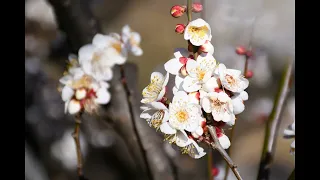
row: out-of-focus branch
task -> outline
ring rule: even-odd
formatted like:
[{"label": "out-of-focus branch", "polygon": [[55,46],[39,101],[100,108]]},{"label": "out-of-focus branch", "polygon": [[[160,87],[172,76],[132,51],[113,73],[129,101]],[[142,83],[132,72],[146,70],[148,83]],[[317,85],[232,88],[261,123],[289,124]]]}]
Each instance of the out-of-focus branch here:
[{"label": "out-of-focus branch", "polygon": [[288,180],[295,180],[295,169],[294,169],[288,178]]},{"label": "out-of-focus branch", "polygon": [[[118,65],[114,69],[114,77],[111,81],[110,91],[112,95],[111,102],[104,108],[102,108],[100,115],[103,119],[113,123],[115,130],[121,135],[129,149],[135,164],[131,167],[137,176],[132,178],[142,180],[155,178],[158,179],[164,179],[173,180],[173,178],[171,166],[167,156],[159,145],[162,145],[156,141],[157,137],[155,133],[150,132],[152,129],[148,127],[146,123],[139,118],[140,111],[139,107],[141,103],[132,97],[131,96],[129,105],[126,99],[127,94],[120,80],[120,71]],[[49,1],[53,7],[60,29],[66,33],[68,42],[72,49],[73,53],[77,53],[80,47],[91,42],[94,35],[101,32],[101,28],[91,12],[89,2],[91,1],[83,0],[49,0]],[[135,65],[130,64],[125,64],[123,67],[126,74],[131,74],[126,78],[129,78],[130,83],[137,83],[137,70]],[[137,88],[136,86],[129,86],[131,92],[132,90],[136,99],[138,96],[134,93]],[[152,172],[152,178],[150,176],[148,172]],[[132,108],[132,112],[130,114],[130,108]],[[141,139],[141,143],[139,143],[139,138]],[[136,129],[135,131],[135,125],[137,125]]]},{"label": "out-of-focus branch", "polygon": [[273,157],[276,146],[276,139],[278,134],[279,126],[281,121],[281,117],[283,112],[285,103],[289,93],[291,83],[290,82],[291,77],[292,79],[293,67],[293,60],[291,59],[290,58],[284,70],[282,78],[280,82],[278,93],[275,99],[273,108],[266,125],[265,132],[265,136],[262,154],[261,157],[258,175],[257,180],[267,180],[269,179],[270,171],[270,166],[273,160]]},{"label": "out-of-focus branch", "polygon": [[213,138],[214,142],[215,143],[211,143],[211,147],[214,149],[218,150],[218,151],[224,159],[228,165],[232,170],[234,174],[237,178],[238,180],[242,180],[242,179],[239,172],[237,168],[237,166],[232,160],[226,152],[222,147],[217,136],[215,127],[211,125],[209,125],[207,126],[211,136]]}]

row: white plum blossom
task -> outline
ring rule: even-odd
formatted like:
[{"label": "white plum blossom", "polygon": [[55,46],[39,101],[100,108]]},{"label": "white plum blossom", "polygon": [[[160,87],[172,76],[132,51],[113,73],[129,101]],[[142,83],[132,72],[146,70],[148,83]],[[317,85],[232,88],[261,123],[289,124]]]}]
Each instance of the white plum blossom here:
[{"label": "white plum blossom", "polygon": [[169,111],[168,109],[163,103],[159,102],[152,102],[148,104],[145,105],[140,108],[144,110],[143,111],[140,116],[140,118],[145,119],[147,119],[146,120],[150,127],[159,128],[162,123],[167,121],[169,118]]},{"label": "white plum blossom", "polygon": [[227,69],[225,65],[223,64],[219,64],[218,69],[219,77],[222,84],[224,88],[233,92],[240,92],[244,90],[248,87],[249,83],[249,82],[241,73],[241,71],[233,69]]},{"label": "white plum blossom", "polygon": [[95,46],[91,44],[87,44],[80,48],[79,53],[79,62],[82,67],[84,72],[89,75],[90,75],[99,81],[108,81],[112,79],[113,75],[112,69],[111,69],[113,64],[112,59],[109,58],[108,54],[104,50],[100,49]]},{"label": "white plum blossom", "polygon": [[[289,125],[288,128],[284,130],[284,137],[289,139],[294,138],[295,138],[295,122],[294,120],[293,124]],[[291,149],[290,151],[292,155],[295,155],[295,141],[293,141],[291,145]]]},{"label": "white plum blossom", "polygon": [[186,40],[190,40],[191,44],[192,44],[195,46],[200,46],[204,44],[208,39],[210,42],[212,37],[211,32],[211,28],[207,22],[200,18],[197,19],[192,21],[186,26],[184,33],[184,39]]},{"label": "white plum blossom", "polygon": [[180,91],[174,95],[172,102],[169,105],[169,121],[165,123],[160,126],[161,131],[167,134],[172,134],[176,132],[178,130],[185,130],[189,132],[193,132],[197,129],[199,125],[199,122],[202,118],[201,114],[202,116],[201,108],[198,104],[192,103],[189,102],[189,98],[186,92]]},{"label": "white plum blossom", "polygon": [[201,99],[201,104],[203,108],[203,110],[207,113],[211,113],[215,121],[221,121],[226,122],[233,121],[235,120],[235,116],[233,113],[233,107],[231,99],[225,92],[221,91],[222,92],[211,92],[207,94],[206,95],[206,96]]},{"label": "white plum blossom", "polygon": [[[163,133],[167,142],[176,144],[181,150],[183,154],[187,154],[194,159],[199,159],[205,155],[204,149],[197,144],[202,142],[208,145],[212,143],[217,143],[208,131],[208,126],[212,126],[216,128],[218,140],[223,149],[228,149],[231,145],[229,138],[224,134],[223,129],[226,125],[231,126],[235,125],[236,115],[244,111],[245,108],[244,101],[248,100],[248,94],[245,90],[249,84],[248,80],[244,78],[240,71],[233,69],[227,69],[224,64],[218,64],[213,55],[215,49],[211,42],[211,29],[208,23],[200,18],[190,22],[186,27],[184,33],[184,39],[188,41],[188,49],[182,48],[175,49],[173,58],[168,61],[164,64],[164,69],[168,72],[166,76],[156,72],[152,73],[150,83],[142,92],[143,97],[141,101],[143,104],[141,108],[143,111],[140,117],[146,120],[149,125]],[[167,86],[169,74],[175,76],[169,84],[171,92],[167,92]],[[126,32],[131,32],[128,26]]]},{"label": "white plum blossom", "polygon": [[245,108],[244,101],[248,100],[248,93],[245,91],[243,91],[239,93],[235,93],[234,97],[233,95],[232,98],[233,112],[235,115],[239,114],[243,112]]},{"label": "white plum blossom", "polygon": [[125,46],[133,55],[137,56],[141,56],[143,53],[143,51],[140,46],[141,38],[140,34],[136,32],[133,32],[129,25],[125,25],[122,29],[122,40],[125,45]]},{"label": "white plum blossom", "polygon": [[169,78],[169,74],[167,73],[164,77],[161,73],[157,72],[153,72],[151,75],[150,84],[146,87],[144,88],[142,93],[143,97],[144,98],[140,101],[143,103],[149,103],[155,101],[161,100],[161,98],[165,95],[166,89],[166,85],[168,84]]},{"label": "white plum blossom", "polygon": [[101,82],[96,81],[92,76],[87,75],[80,71],[78,71],[72,75],[69,74],[61,78],[60,81],[64,86],[62,89],[62,99],[65,103],[65,112],[72,114],[79,113],[83,109],[91,114],[97,110],[99,104],[107,104],[110,100],[111,96],[107,89],[110,85],[106,82],[100,81]]},{"label": "white plum blossom", "polygon": [[216,66],[216,61],[214,57],[210,54],[200,54],[197,58],[197,60],[189,60],[186,65],[187,73],[188,71],[188,76],[185,77],[183,81],[183,89],[187,92],[192,92],[197,91],[202,88],[202,84],[206,83],[211,77]]},{"label": "white plum blossom", "polygon": [[190,53],[187,49],[181,48],[177,48],[174,53],[174,58],[171,59],[167,62],[164,65],[165,70],[171,74],[175,75],[179,75],[180,73],[181,68],[185,65],[186,65],[187,61],[191,59],[189,57]]}]

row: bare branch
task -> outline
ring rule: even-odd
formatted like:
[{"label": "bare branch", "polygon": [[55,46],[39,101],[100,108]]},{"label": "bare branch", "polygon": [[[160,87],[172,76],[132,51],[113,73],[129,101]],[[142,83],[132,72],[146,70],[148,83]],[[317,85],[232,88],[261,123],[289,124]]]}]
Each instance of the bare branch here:
[{"label": "bare branch", "polygon": [[211,147],[214,149],[218,150],[218,151],[225,160],[226,162],[232,170],[235,175],[236,176],[238,180],[242,180],[242,179],[236,165],[229,156],[226,152],[222,147],[217,136],[215,127],[211,125],[209,125],[207,126],[212,138],[213,138],[214,142],[215,143],[211,143]]},{"label": "bare branch", "polygon": [[293,69],[293,60],[291,59],[290,58],[284,71],[282,78],[280,82],[278,93],[276,97],[274,102],[274,106],[267,122],[265,132],[265,136],[262,154],[259,169],[257,180],[267,180],[269,179],[270,171],[270,166],[272,162],[274,153],[276,146],[276,139],[278,134],[279,126],[281,122],[281,118],[284,108],[285,103],[287,99],[291,84],[290,81],[292,77]]}]

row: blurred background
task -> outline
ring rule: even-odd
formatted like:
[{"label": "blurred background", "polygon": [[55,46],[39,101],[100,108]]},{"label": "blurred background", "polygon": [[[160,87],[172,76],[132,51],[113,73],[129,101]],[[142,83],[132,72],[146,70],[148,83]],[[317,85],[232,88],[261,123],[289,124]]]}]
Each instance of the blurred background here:
[{"label": "blurred background", "polygon": [[[246,109],[237,120],[234,143],[232,145],[232,158],[238,166],[242,176],[246,180],[252,180],[256,178],[263,142],[265,121],[271,111],[281,74],[288,58],[295,59],[294,31],[295,15],[295,5],[293,0],[199,0],[204,6],[203,12],[192,17],[202,17],[212,26],[212,43],[215,48],[214,58],[230,67],[244,70],[244,58],[235,53],[235,48],[240,45],[247,46],[251,44],[254,50],[254,57],[249,62],[249,68],[253,73],[248,90],[249,100],[245,103]],[[25,145],[25,180],[69,180],[76,179],[76,158],[74,144],[71,134],[73,130],[73,118],[64,114],[64,105],[57,90],[59,78],[62,76],[70,49],[66,43],[66,34],[59,30],[53,9],[46,0],[26,0],[25,13],[25,125],[26,132]],[[128,24],[142,36],[141,48],[145,51],[142,57],[129,56],[129,61],[137,65],[138,69],[138,89],[139,93],[148,83],[150,75],[153,71],[162,69],[164,63],[172,57],[174,48],[187,46],[182,35],[177,35],[174,30],[176,24],[186,22],[186,16],[176,19],[171,17],[169,11],[172,6],[178,4],[186,4],[185,0],[88,0],[92,11],[102,27],[104,33],[119,32],[124,25]],[[91,119],[82,124],[81,144],[85,161],[84,170],[86,176],[91,180],[111,180],[134,179],[135,172],[129,167],[125,154],[130,150],[126,149],[123,139],[115,130],[100,119]],[[286,179],[294,167],[294,158],[289,153],[291,140],[283,139],[282,134],[284,129],[294,121],[295,109],[294,82],[293,85],[280,128],[275,159],[271,169],[271,179]],[[158,137],[157,141],[163,152],[170,158],[175,159],[174,164],[178,169],[179,179],[208,179],[207,170],[207,156],[199,160],[194,160],[176,150]],[[221,179],[224,169],[224,164],[219,154],[215,154],[213,160],[214,166],[220,168],[220,174],[215,179]],[[235,179],[231,172],[229,179]],[[121,153],[121,149],[126,152]]]}]

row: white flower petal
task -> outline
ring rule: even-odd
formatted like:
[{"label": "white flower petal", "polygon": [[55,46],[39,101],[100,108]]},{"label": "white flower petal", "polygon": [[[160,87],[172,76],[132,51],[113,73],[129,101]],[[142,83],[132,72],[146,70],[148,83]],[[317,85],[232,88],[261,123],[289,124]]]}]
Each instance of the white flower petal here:
[{"label": "white flower petal", "polygon": [[248,100],[248,93],[245,91],[240,92],[240,95],[239,95],[242,100],[244,101]]},{"label": "white flower petal", "polygon": [[132,54],[135,56],[139,56],[143,55],[143,50],[138,46],[131,46],[130,51],[131,49]]},{"label": "white flower petal", "polygon": [[184,64],[180,63],[178,59],[174,58],[175,59],[170,59],[169,61],[164,64],[164,66],[165,70],[171,74],[176,75],[178,75],[180,70],[183,65]]},{"label": "white flower petal", "polygon": [[196,78],[193,78],[189,76],[186,76],[184,79],[182,87],[183,87],[183,89],[187,92],[192,92],[197,91],[201,88],[201,84],[199,84]]},{"label": "white flower petal", "polygon": [[70,100],[74,94],[74,90],[71,88],[67,86],[64,86],[62,90],[62,100],[65,101],[65,102]]},{"label": "white flower petal", "polygon": [[245,107],[243,103],[241,98],[239,97],[232,99],[233,111],[234,114],[236,115],[242,113],[244,111]]},{"label": "white flower petal", "polygon": [[175,76],[175,87],[178,88],[180,87],[184,79],[184,77],[183,77],[179,74]]},{"label": "white flower petal", "polygon": [[163,103],[159,102],[151,102],[150,105],[154,108],[160,110],[167,110],[168,109]]},{"label": "white flower petal", "polygon": [[97,97],[95,100],[96,103],[101,104],[107,104],[110,100],[111,96],[109,92],[105,89],[104,88],[100,88],[96,93]]},{"label": "white flower petal", "polygon": [[210,99],[207,97],[203,97],[201,100],[201,105],[203,109],[206,113],[211,113],[212,112]]},{"label": "white flower petal", "polygon": [[176,136],[176,142],[175,140],[176,145],[180,147],[184,147],[190,144],[191,144],[191,142],[187,135],[185,131],[177,131]]},{"label": "white flower petal", "polygon": [[79,101],[75,100],[71,100],[68,105],[68,111],[70,114],[74,114],[78,113],[81,109],[81,106]]},{"label": "white flower petal", "polygon": [[79,53],[79,63],[81,64],[85,62],[86,61],[91,61],[96,50],[95,46],[91,44],[89,44],[82,46],[79,50],[78,55]]},{"label": "white flower petal", "polygon": [[181,57],[187,57],[191,54],[190,53],[187,49],[183,48],[177,48],[174,50],[174,54],[175,58],[179,59]]},{"label": "white flower petal", "polygon": [[177,130],[171,127],[168,122],[165,122],[161,124],[160,127],[161,132],[165,133],[166,134],[174,134],[178,131]]},{"label": "white flower petal", "polygon": [[226,135],[222,134],[221,138],[220,136],[219,138],[219,142],[223,149],[228,149],[230,147],[231,143],[229,139]]},{"label": "white flower petal", "polygon": [[198,65],[197,61],[193,60],[188,60],[186,65],[186,69],[189,75],[189,76],[194,77],[198,76],[197,75],[196,72]]}]

